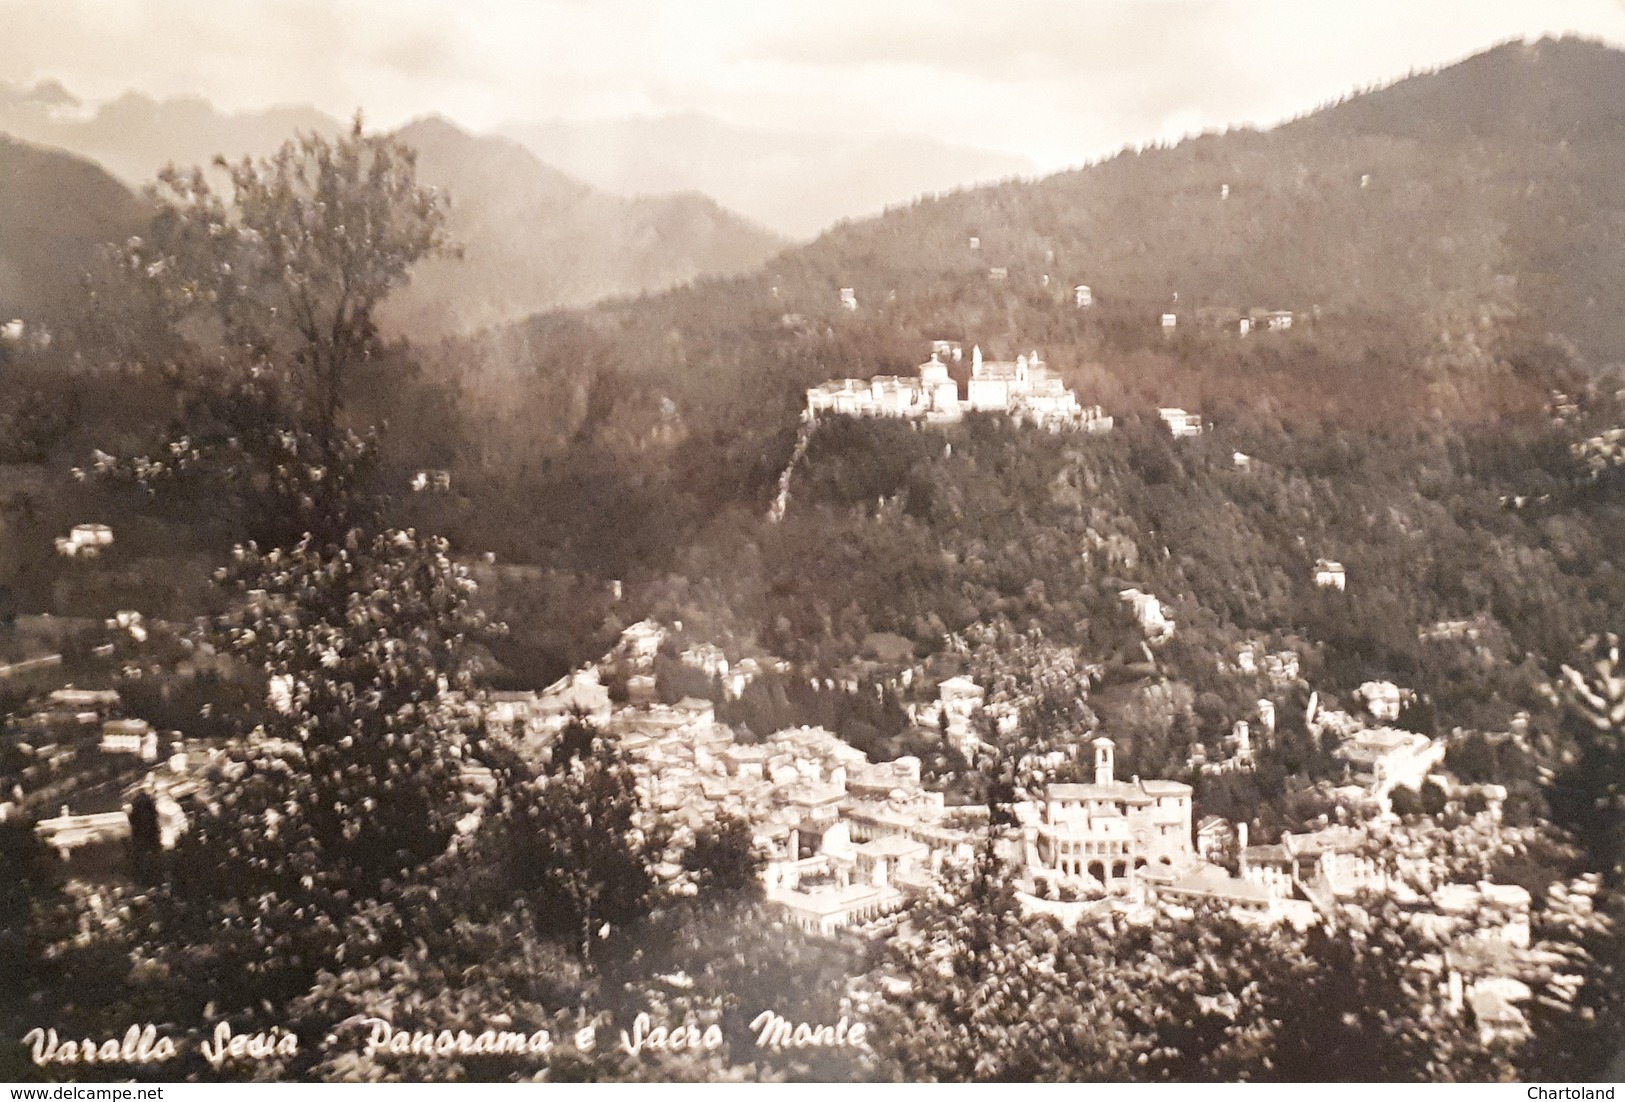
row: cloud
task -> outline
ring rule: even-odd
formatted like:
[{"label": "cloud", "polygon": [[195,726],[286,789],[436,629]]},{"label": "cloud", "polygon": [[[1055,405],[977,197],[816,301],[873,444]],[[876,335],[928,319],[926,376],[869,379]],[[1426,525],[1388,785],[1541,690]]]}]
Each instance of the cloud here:
[{"label": "cloud", "polygon": [[841,68],[866,65],[913,66],[951,73],[976,72],[1010,79],[1063,76],[1084,72],[1108,74],[1139,70],[1170,53],[1185,53],[1217,31],[1229,5],[1223,0],[1101,0],[1095,3],[1056,4],[1047,0],[1007,0],[997,8],[969,0],[877,5],[856,0],[832,0],[814,21],[796,17],[795,9],[786,9],[781,24],[743,44],[739,58]]},{"label": "cloud", "polygon": [[277,102],[314,102],[343,111],[375,95],[396,95],[418,81],[422,87],[480,81],[481,69],[460,47],[455,12],[449,5],[348,0],[340,5],[317,0],[256,0],[227,4],[177,0],[55,0],[50,6],[0,0],[0,76],[13,80],[55,77],[80,94],[105,100],[131,88],[159,96],[199,94],[225,107],[250,108]]}]

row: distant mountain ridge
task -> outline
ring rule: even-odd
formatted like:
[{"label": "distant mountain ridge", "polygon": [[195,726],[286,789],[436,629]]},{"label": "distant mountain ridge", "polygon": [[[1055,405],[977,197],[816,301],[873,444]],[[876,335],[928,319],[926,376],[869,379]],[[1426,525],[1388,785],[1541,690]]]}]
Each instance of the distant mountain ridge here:
[{"label": "distant mountain ridge", "polygon": [[736,274],[756,267],[783,248],[784,240],[734,215],[704,195],[676,194],[630,199],[606,195],[546,165],[521,146],[506,139],[474,136],[439,118],[413,122],[396,133],[418,152],[419,181],[441,188],[451,197],[449,235],[462,247],[462,259],[433,259],[414,269],[411,285],[389,301],[384,317],[400,330],[420,335],[464,332],[512,320],[551,307],[581,305],[612,296],[664,289],[703,276]]},{"label": "distant mountain ridge", "polygon": [[[1625,312],[1617,308],[1625,285],[1625,53],[1595,42],[1564,39],[1497,47],[1466,61],[1360,95],[1268,131],[1245,128],[1136,151],[1035,181],[1016,181],[919,201],[874,219],[843,225],[773,261],[762,273],[730,287],[682,292],[669,301],[616,309],[606,326],[623,332],[646,312],[651,330],[709,333],[731,324],[741,332],[789,314],[838,328],[869,323],[893,333],[974,338],[1020,347],[1075,340],[1085,315],[1069,307],[1074,285],[1091,286],[1098,315],[1158,339],[1157,315],[1175,313],[1181,334],[1197,323],[1197,314],[1259,307],[1355,318],[1436,340],[1445,332],[1461,336],[1506,319],[1569,341],[1593,364],[1625,363]],[[839,307],[841,287],[856,290],[856,316]],[[693,350],[668,340],[673,355],[693,363]]]},{"label": "distant mountain ridge", "polygon": [[777,132],[733,126],[700,114],[583,122],[510,123],[498,131],[524,144],[542,160],[605,190],[629,195],[694,189],[762,224],[791,237],[809,238],[842,219],[866,217],[918,196],[1037,172],[1034,163],[1020,156],[947,144],[919,136]]},{"label": "distant mountain ridge", "polygon": [[[1590,41],[1563,39],[1501,45],[1457,64],[1360,95],[1267,131],[1242,129],[1122,154],[1086,168],[919,200],[872,219],[844,224],[808,244],[779,253],[780,242],[695,195],[631,201],[601,194],[505,139],[474,137],[444,122],[418,123],[402,132],[422,148],[424,178],[454,195],[453,232],[469,245],[467,260],[426,267],[396,317],[409,332],[450,332],[679,283],[698,275],[761,272],[591,314],[593,325],[616,326],[639,367],[692,363],[692,349],[666,337],[681,330],[711,334],[776,331],[781,317],[882,326],[902,337],[916,332],[1030,344],[1069,338],[1080,322],[1062,308],[1078,283],[1093,287],[1098,315],[1137,325],[1168,310],[1186,332],[1199,309],[1275,308],[1358,317],[1435,336],[1508,317],[1571,342],[1592,363],[1625,363],[1625,312],[1617,308],[1625,278],[1625,53]],[[0,94],[0,120],[21,112],[68,127],[88,125],[55,88],[19,106]],[[855,318],[838,306],[840,287],[854,287],[860,308]]]},{"label": "distant mountain ridge", "polygon": [[[809,238],[841,219],[865,217],[921,195],[1034,173],[1037,166],[1020,156],[947,144],[919,136],[781,132],[733,126],[707,116],[690,114],[584,123],[550,122],[514,123],[498,128],[497,134],[519,142],[545,164],[622,198],[697,191],[773,232],[792,238]],[[267,156],[296,132],[340,133],[347,123],[306,105],[283,105],[245,112],[223,112],[199,96],[160,100],[134,91],[91,109],[54,80],[27,89],[0,83],[0,131],[38,144],[59,147],[96,161],[133,188],[146,185],[165,165],[207,165],[216,157]]]},{"label": "distant mountain ridge", "polygon": [[209,165],[221,153],[231,160],[270,155],[295,133],[314,132],[335,136],[346,124],[311,107],[279,106],[253,112],[225,113],[198,97],[157,100],[133,91],[88,112],[60,85],[53,83],[25,92],[0,85],[0,131],[38,144],[59,147],[93,160],[136,189],[149,183],[169,163],[184,168]]}]

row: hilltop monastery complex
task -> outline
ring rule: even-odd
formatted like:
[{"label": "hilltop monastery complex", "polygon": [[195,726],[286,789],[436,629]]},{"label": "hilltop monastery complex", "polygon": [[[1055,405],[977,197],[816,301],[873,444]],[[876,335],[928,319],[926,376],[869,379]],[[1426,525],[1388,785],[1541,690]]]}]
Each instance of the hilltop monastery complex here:
[{"label": "hilltop monastery complex", "polygon": [[828,413],[952,423],[968,412],[998,412],[1051,429],[1074,428],[1093,432],[1110,430],[1114,421],[1098,406],[1082,406],[1056,373],[1049,369],[1035,351],[1011,361],[984,361],[979,346],[973,347],[971,372],[963,400],[958,383],[939,354],[959,352],[957,344],[936,341],[930,359],[919,366],[916,377],[896,376],[832,380],[807,390],[807,415],[811,420]]}]

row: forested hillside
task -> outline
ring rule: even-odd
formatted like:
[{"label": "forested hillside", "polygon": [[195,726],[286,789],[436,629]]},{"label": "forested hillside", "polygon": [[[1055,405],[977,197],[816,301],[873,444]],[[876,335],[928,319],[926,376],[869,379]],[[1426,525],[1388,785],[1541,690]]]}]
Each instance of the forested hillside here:
[{"label": "forested hillside", "polygon": [[[700,286],[661,300],[606,308],[591,318],[637,370],[693,375],[729,371],[711,336],[771,333],[789,313],[819,332],[840,316],[838,289],[854,288],[859,311],[842,322],[910,338],[961,337],[1000,347],[1038,345],[1055,361],[1060,344],[1080,344],[1090,357],[1156,343],[1158,315],[1174,311],[1182,334],[1230,311],[1285,308],[1302,319],[1343,320],[1358,333],[1428,340],[1509,318],[1537,336],[1555,332],[1595,365],[1625,359],[1625,330],[1610,294],[1625,275],[1625,97],[1625,53],[1574,39],[1535,44],[1503,46],[1459,65],[1351,99],[1266,133],[1244,129],[1118,155],[1100,164],[1029,183],[1009,183],[919,202],[874,220],[840,227],[746,279]],[[1092,287],[1099,343],[1074,338],[1087,323],[1069,316],[1078,283]]]}]

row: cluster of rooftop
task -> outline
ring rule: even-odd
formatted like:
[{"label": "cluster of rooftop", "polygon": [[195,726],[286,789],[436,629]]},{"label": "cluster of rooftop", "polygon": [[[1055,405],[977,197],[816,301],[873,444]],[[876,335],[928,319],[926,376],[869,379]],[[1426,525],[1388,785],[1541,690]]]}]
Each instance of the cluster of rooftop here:
[{"label": "cluster of rooftop", "polygon": [[[877,763],[822,727],[790,727],[759,741],[742,742],[717,718],[711,702],[690,697],[669,705],[637,700],[613,708],[594,667],[576,671],[537,696],[529,712],[538,720],[534,733],[548,739],[572,709],[586,712],[626,752],[650,812],[675,827],[674,846],[683,845],[720,814],[733,815],[751,824],[758,847],[769,856],[763,875],[768,900],[804,929],[827,932],[886,916],[927,890],[945,864],[969,859],[985,825],[985,808],[948,808],[942,795],[923,786],[918,758]],[[1207,865],[1195,851],[1189,784],[1163,779],[1116,780],[1112,739],[1096,739],[1094,784],[1050,784],[1038,798],[1014,806],[1018,826],[1003,843],[1031,888],[1024,899],[1038,910],[1054,899],[1179,902],[1193,893],[1218,896],[1275,918],[1292,909],[1286,901]],[[984,688],[961,676],[943,683],[935,723],[949,741],[972,741],[970,716],[988,706]],[[634,625],[602,664],[651,663],[662,632],[658,625]],[[722,669],[714,648],[694,646],[684,653],[689,663]],[[512,723],[511,701],[493,702],[492,720]],[[673,863],[662,874],[681,876]]]},{"label": "cluster of rooftop", "polygon": [[[632,626],[600,664],[575,671],[539,694],[507,694],[486,703],[486,723],[520,731],[527,750],[538,753],[574,714],[585,714],[626,753],[649,812],[674,827],[674,852],[722,814],[737,817],[752,826],[758,848],[770,857],[763,874],[768,898],[787,918],[808,929],[826,932],[894,912],[925,887],[946,859],[968,857],[975,835],[959,823],[965,814],[945,807],[942,794],[925,790],[916,757],[872,764],[864,753],[821,727],[784,728],[761,741],[742,741],[717,718],[711,701],[690,697],[669,705],[652,701],[652,694],[630,692],[627,704],[612,706],[598,667],[632,669],[630,679],[649,676],[665,630],[648,621]],[[684,663],[723,675],[727,692],[737,687],[726,679],[750,661],[728,664],[717,648],[699,644],[684,651]],[[684,875],[674,862],[656,869],[672,881]],[[779,668],[783,664],[770,659],[749,663],[749,669]]]},{"label": "cluster of rooftop", "polygon": [[[1442,758],[1443,743],[1388,727],[1413,694],[1387,681],[1371,681],[1359,686],[1360,716],[1310,706],[1311,729],[1335,733],[1362,804],[1382,813],[1367,822],[1328,823],[1265,845],[1247,845],[1246,827],[1211,818],[1192,831],[1192,787],[1170,779],[1116,779],[1112,739],[1096,738],[1094,783],[1051,783],[1033,799],[1013,806],[1017,825],[1000,844],[1019,870],[1018,898],[1026,910],[1069,920],[1105,909],[1150,921],[1159,913],[1186,913],[1196,903],[1219,903],[1238,918],[1259,923],[1341,921],[1341,908],[1366,892],[1388,897],[1417,926],[1452,948],[1425,961],[1459,1013],[1469,1006],[1485,1036],[1519,1036],[1528,1026],[1520,1005],[1532,998],[1561,998],[1568,978],[1542,947],[1530,943],[1530,895],[1514,885],[1436,877],[1429,867],[1439,854],[1462,848],[1431,839],[1437,827],[1402,825],[1388,810],[1388,796],[1396,786],[1420,787]],[[886,914],[926,889],[945,861],[965,858],[979,834],[965,810],[944,808],[940,795],[923,790],[914,758],[873,765],[825,731],[783,731],[737,761],[723,754],[727,772],[748,778],[703,794],[708,799],[732,799],[774,854],[766,875],[769,898],[805,928],[828,931]],[[942,682],[937,722],[946,738],[966,731],[975,712],[989,708],[986,690],[967,677]],[[1296,677],[1297,655],[1247,644],[1237,665],[1274,681]],[[1466,830],[1499,844],[1504,788],[1480,786],[1488,806]],[[1234,737],[1237,763],[1251,759],[1250,722],[1239,721]],[[1266,736],[1275,730],[1276,705],[1260,698],[1256,718]],[[667,806],[691,807],[700,797],[676,792],[663,796]],[[1236,874],[1217,863],[1224,842],[1234,847]],[[1572,902],[1578,914],[1589,901],[1582,883]],[[672,744],[676,762],[686,766],[691,751]],[[762,784],[755,804],[745,802],[752,783]]]}]

